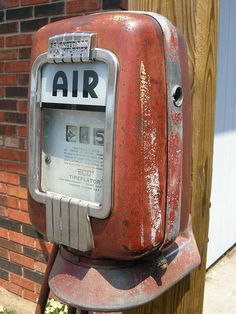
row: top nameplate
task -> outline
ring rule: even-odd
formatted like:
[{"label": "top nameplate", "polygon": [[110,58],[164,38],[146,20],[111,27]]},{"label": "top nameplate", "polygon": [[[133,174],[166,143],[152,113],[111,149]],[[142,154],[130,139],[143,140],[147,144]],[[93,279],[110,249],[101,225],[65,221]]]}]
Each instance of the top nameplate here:
[{"label": "top nameplate", "polygon": [[96,34],[94,33],[67,33],[58,35],[49,38],[49,42],[47,58],[48,62],[52,63],[53,62],[57,63],[62,62],[72,62],[89,61],[93,59],[92,53],[91,49],[95,48]]}]

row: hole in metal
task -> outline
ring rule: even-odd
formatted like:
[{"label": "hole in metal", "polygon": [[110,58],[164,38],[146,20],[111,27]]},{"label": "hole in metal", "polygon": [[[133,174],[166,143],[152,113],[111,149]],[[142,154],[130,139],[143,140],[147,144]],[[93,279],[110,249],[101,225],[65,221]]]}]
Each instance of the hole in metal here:
[{"label": "hole in metal", "polygon": [[181,87],[180,86],[176,86],[173,90],[173,102],[176,107],[180,107],[182,105],[183,99],[183,92]]}]

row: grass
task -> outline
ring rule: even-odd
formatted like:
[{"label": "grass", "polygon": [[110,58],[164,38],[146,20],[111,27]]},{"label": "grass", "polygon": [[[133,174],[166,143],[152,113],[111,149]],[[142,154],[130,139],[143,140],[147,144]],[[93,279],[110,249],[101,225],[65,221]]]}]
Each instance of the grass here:
[{"label": "grass", "polygon": [[13,310],[4,309],[2,305],[0,305],[0,314],[15,314],[17,313]]}]

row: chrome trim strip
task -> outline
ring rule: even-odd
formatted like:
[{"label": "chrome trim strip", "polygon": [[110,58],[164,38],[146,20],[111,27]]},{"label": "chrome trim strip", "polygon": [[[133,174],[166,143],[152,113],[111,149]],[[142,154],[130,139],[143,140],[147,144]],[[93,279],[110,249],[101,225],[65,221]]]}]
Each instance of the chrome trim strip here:
[{"label": "chrome trim strip", "polygon": [[[182,100],[180,105],[177,107],[172,95],[176,91],[176,87],[180,87],[183,92],[182,86],[181,71],[179,56],[178,37],[176,28],[173,25],[167,18],[156,13],[148,12],[138,12],[149,16],[155,19],[161,27],[163,32],[165,53],[166,74],[167,88],[167,93],[168,107],[167,105],[168,117],[167,124],[168,136],[167,153],[168,151],[167,180],[167,195],[166,208],[165,231],[164,239],[161,247],[163,247],[166,243],[175,239],[179,233],[180,223],[181,204],[182,182],[182,164],[180,170],[181,176],[179,181],[178,202],[177,208],[177,212],[175,215],[173,223],[171,221],[171,212],[174,209],[170,207],[171,199],[176,196],[171,192],[171,188],[175,183],[175,177],[171,175],[174,166],[175,158],[183,154],[183,131],[182,106]],[[179,135],[180,140],[179,151],[176,150],[175,155],[170,156],[170,138],[173,133]],[[173,123],[172,114],[180,114],[181,116],[180,122],[177,124]],[[173,230],[169,229],[170,221],[173,225]],[[173,39],[175,44],[173,46]]]},{"label": "chrome trim strip", "polygon": [[[108,82],[107,89],[106,112],[105,132],[104,153],[104,179],[103,200],[102,204],[89,202],[88,209],[89,216],[104,219],[110,214],[112,202],[112,174],[113,152],[114,117],[115,113],[116,91],[116,87],[118,71],[118,61],[115,55],[108,50],[95,48],[92,52],[94,57],[94,60],[104,62],[108,65]],[[46,193],[40,191],[40,164],[41,160],[40,149],[40,135],[41,133],[40,122],[41,102],[40,104],[41,81],[41,69],[43,65],[47,63],[47,52],[37,57],[32,67],[31,76],[30,110],[29,108],[29,181],[29,190],[31,195],[34,200],[40,203],[46,203],[46,198],[51,197],[52,192]]]},{"label": "chrome trim strip", "polygon": [[46,231],[47,237],[49,241],[53,241],[54,236],[53,235],[54,231],[53,216],[53,205],[52,207],[53,198],[46,197]]}]

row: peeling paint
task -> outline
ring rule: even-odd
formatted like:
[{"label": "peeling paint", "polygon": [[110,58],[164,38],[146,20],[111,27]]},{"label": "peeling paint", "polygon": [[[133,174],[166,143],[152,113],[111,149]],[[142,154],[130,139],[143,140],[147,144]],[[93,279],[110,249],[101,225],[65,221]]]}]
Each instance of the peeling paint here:
[{"label": "peeling paint", "polygon": [[157,130],[154,123],[152,119],[152,109],[149,101],[150,97],[149,88],[151,87],[150,78],[146,71],[145,67],[143,62],[141,62],[140,69],[140,97],[142,120],[142,128],[143,150],[143,169],[145,180],[146,189],[148,196],[148,200],[151,216],[150,214],[151,232],[151,241],[154,247],[157,245],[156,240],[156,235],[161,223],[161,217],[160,202],[159,198],[160,194],[160,187],[159,174],[158,167],[156,163],[157,141]]},{"label": "peeling paint", "polygon": [[144,247],[144,242],[145,244],[144,237],[144,226],[142,223],[140,226],[140,232],[141,246]]}]

